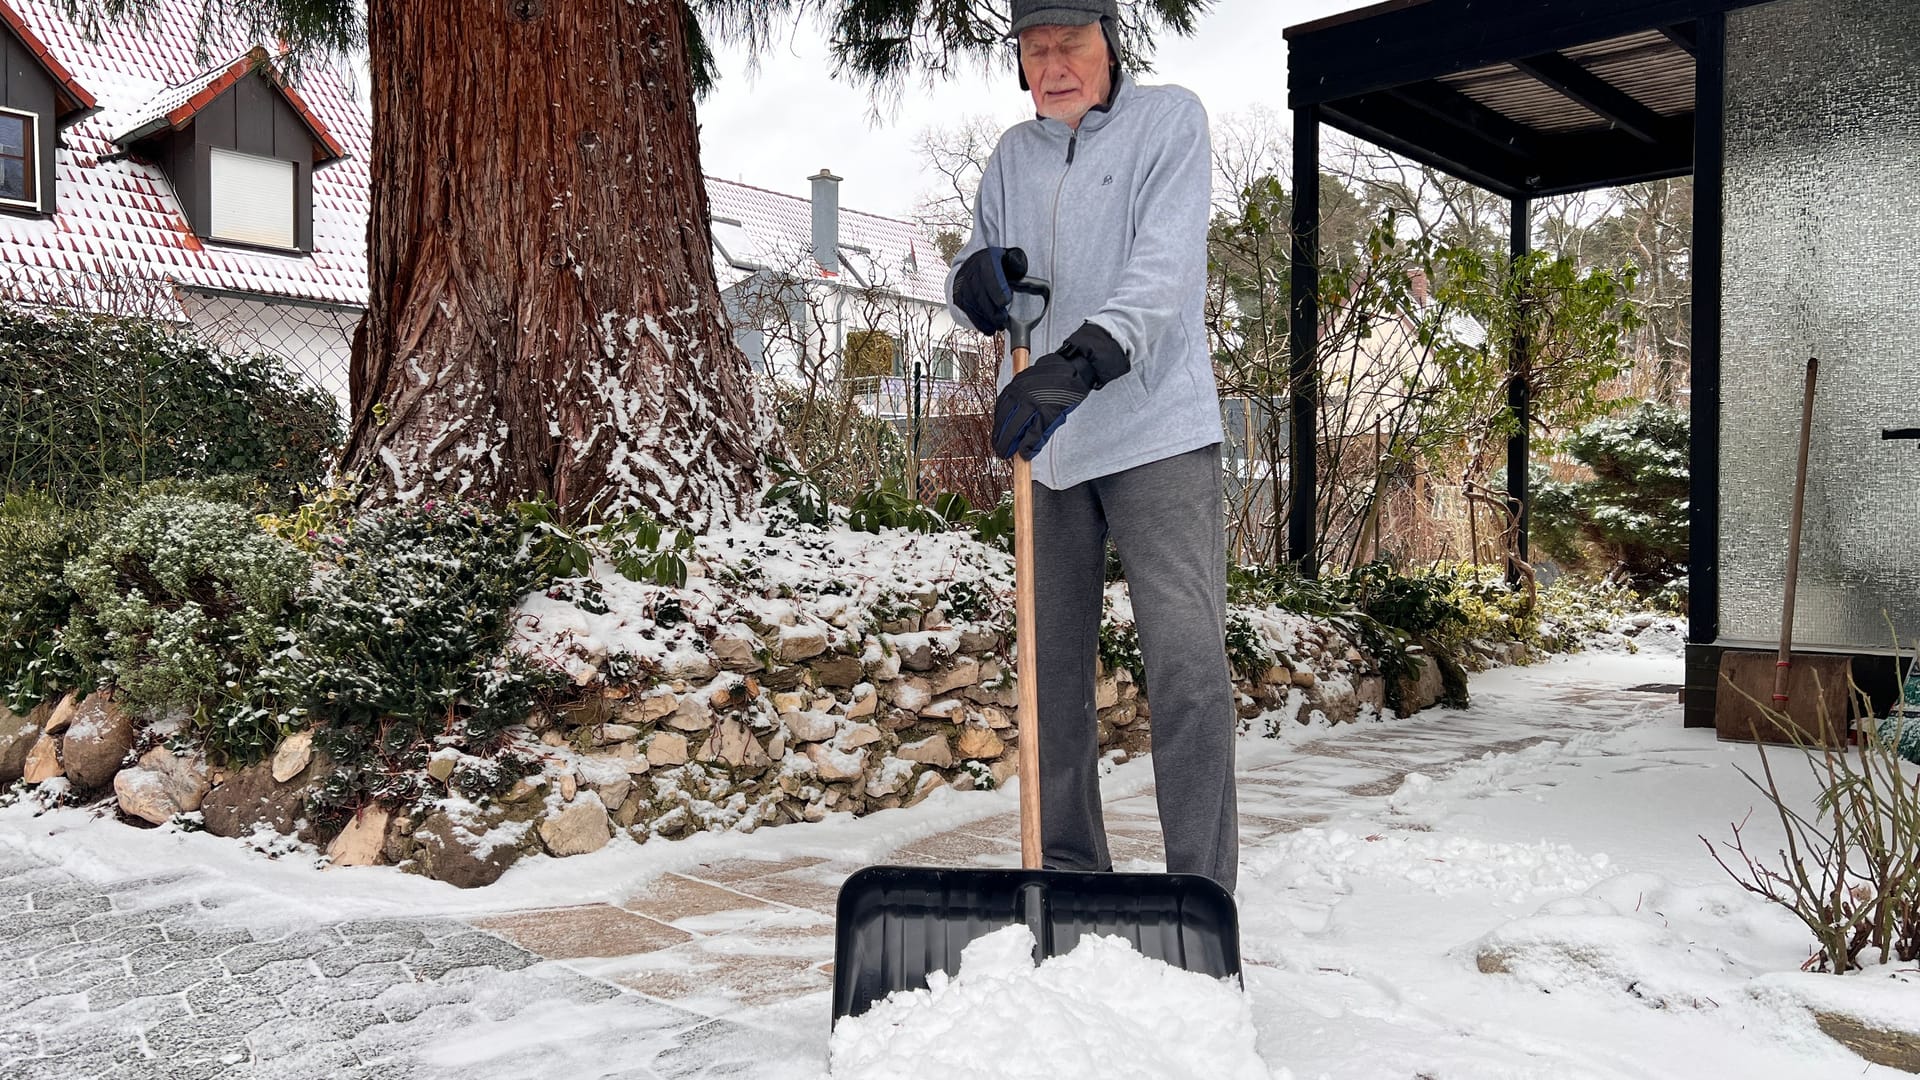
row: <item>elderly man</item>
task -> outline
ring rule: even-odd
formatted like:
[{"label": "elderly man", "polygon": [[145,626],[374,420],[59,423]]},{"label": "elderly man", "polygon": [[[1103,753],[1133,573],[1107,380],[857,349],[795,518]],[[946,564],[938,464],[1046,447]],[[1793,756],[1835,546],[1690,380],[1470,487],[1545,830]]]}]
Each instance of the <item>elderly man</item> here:
[{"label": "elderly man", "polygon": [[1017,40],[1022,87],[1030,92],[1037,117],[1005,131],[981,178],[973,235],[956,258],[948,286],[955,314],[989,335],[1007,327],[1012,294],[1004,267],[1008,249],[1022,249],[1031,273],[1052,282],[1053,305],[1033,336],[1035,363],[1017,377],[1003,361],[993,423],[996,453],[1031,458],[1034,478],[1038,652],[1038,682],[1044,863],[1052,869],[1111,870],[1099,796],[1094,674],[1109,535],[1124,564],[1146,667],[1157,795],[1169,871],[1202,874],[1235,888],[1238,844],[1233,768],[1235,717],[1224,643],[1225,549],[1220,450],[1223,435],[1203,319],[1210,192],[1210,154],[1206,114],[1194,94],[1175,86],[1140,86],[1121,73],[1115,0],[1012,0],[1011,36]]}]

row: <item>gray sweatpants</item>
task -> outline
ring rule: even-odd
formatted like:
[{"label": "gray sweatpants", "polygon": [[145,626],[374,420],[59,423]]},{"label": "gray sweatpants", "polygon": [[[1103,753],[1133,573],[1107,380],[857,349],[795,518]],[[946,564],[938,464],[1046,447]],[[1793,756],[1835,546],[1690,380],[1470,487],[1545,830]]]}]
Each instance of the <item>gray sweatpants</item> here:
[{"label": "gray sweatpants", "polygon": [[1220,447],[1216,444],[1057,491],[1034,486],[1036,598],[1044,864],[1048,869],[1111,870],[1100,802],[1094,672],[1103,603],[1106,539],[1112,534],[1130,587],[1150,698],[1152,762],[1169,872],[1203,874],[1232,890],[1236,887],[1238,846],[1234,777],[1235,715],[1224,637],[1226,578]]}]

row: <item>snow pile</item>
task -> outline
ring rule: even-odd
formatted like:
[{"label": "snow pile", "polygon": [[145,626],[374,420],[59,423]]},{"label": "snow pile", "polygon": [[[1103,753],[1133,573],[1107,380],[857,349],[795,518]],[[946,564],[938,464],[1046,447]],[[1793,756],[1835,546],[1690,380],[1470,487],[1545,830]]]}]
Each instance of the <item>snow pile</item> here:
[{"label": "snow pile", "polygon": [[1881,970],[1845,976],[1796,972],[1774,972],[1755,979],[1747,988],[1753,1000],[1789,1015],[1796,1010],[1846,1017],[1869,1028],[1920,1036],[1920,969],[1908,968],[1897,970]]},{"label": "snow pile", "polygon": [[1439,820],[1460,799],[1508,793],[1514,777],[1534,773],[1565,758],[1587,756],[1598,753],[1603,737],[1600,733],[1585,732],[1574,735],[1564,742],[1549,740],[1510,753],[1488,753],[1476,760],[1453,768],[1439,779],[1420,772],[1408,772],[1398,789],[1388,798],[1388,808],[1396,814],[1429,824]]},{"label": "snow pile", "polygon": [[1353,878],[1398,878],[1439,896],[1479,890],[1519,901],[1543,892],[1571,893],[1589,888],[1606,876],[1609,859],[1604,855],[1584,856],[1568,845],[1545,842],[1529,844],[1490,842],[1469,837],[1393,831],[1367,834],[1343,829],[1309,828],[1285,835],[1262,846],[1244,861],[1242,872],[1274,887],[1304,886],[1340,892],[1351,891]]},{"label": "snow pile", "polygon": [[961,971],[955,979],[936,972],[928,989],[897,992],[863,1015],[842,1020],[833,1033],[830,1050],[835,1080],[941,1080],[992,1076],[1000,1080],[1098,1077],[1104,1080],[1265,1080],[1292,1074],[1271,1072],[1257,1056],[1251,1001],[1233,985],[1145,958],[1121,938],[1089,935],[1070,953],[1033,966],[1034,939],[1026,926],[1012,926],[976,940],[963,951]]},{"label": "snow pile", "polygon": [[1484,973],[1510,975],[1526,985],[1551,994],[1576,989],[1629,997],[1653,1008],[1714,1009],[1738,1002],[1740,988],[1764,968],[1761,958],[1741,956],[1742,944],[1761,947],[1795,934],[1782,912],[1755,900],[1733,885],[1682,886],[1645,872],[1614,876],[1582,894],[1549,901],[1537,914],[1504,924],[1470,946],[1474,964]]}]

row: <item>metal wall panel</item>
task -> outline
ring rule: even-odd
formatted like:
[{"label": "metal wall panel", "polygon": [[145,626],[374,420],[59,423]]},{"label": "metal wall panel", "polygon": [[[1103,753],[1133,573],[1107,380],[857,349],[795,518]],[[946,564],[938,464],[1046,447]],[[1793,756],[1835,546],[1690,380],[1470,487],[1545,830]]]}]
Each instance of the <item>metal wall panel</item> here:
[{"label": "metal wall panel", "polygon": [[1777,636],[1803,371],[1809,353],[1821,357],[1795,633],[1797,642],[1873,649],[1920,636],[1920,445],[1880,441],[1880,428],[1920,426],[1920,25],[1910,0],[1783,0],[1728,14],[1721,480],[1722,638],[1767,640]]}]

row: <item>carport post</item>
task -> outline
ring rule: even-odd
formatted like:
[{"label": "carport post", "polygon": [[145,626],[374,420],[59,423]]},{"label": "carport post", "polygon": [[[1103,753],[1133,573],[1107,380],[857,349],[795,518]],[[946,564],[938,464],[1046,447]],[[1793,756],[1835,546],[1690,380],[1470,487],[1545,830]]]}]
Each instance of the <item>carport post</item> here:
[{"label": "carport post", "polygon": [[1319,107],[1310,105],[1294,109],[1292,243],[1290,279],[1290,467],[1292,483],[1288,525],[1288,557],[1305,578],[1319,577],[1317,548],[1317,413],[1319,398],[1317,358],[1319,318],[1317,286],[1319,203]]},{"label": "carport post", "polygon": [[[1531,410],[1528,353],[1529,344],[1525,316],[1526,295],[1516,289],[1516,302],[1522,306],[1515,319],[1508,364],[1508,406],[1515,425],[1507,446],[1507,492],[1510,512],[1516,515],[1514,547],[1506,569],[1509,585],[1518,584],[1522,577],[1520,564],[1529,561],[1530,491],[1529,479]],[[1531,201],[1525,197],[1511,200],[1510,271],[1518,286],[1523,262],[1531,252]]]}]

